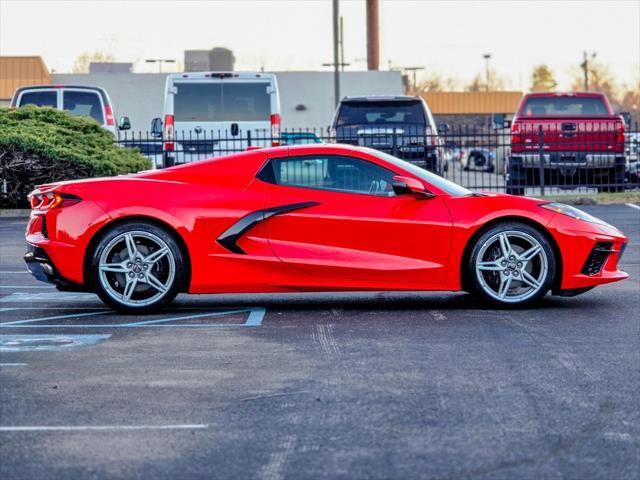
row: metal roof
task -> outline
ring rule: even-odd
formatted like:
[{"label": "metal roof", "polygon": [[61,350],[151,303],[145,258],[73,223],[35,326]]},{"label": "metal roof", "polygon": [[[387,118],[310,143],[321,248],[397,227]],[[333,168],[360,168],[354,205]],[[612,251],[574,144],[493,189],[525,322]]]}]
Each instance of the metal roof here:
[{"label": "metal roof", "polygon": [[16,90],[20,87],[31,85],[47,84],[51,84],[51,76],[41,57],[37,56],[0,56],[0,99],[5,100],[10,100]]},{"label": "metal roof", "polygon": [[421,94],[422,98],[426,101],[430,109],[433,114],[488,114],[495,113],[514,114],[524,93],[513,91],[496,91],[494,92],[427,92]]}]

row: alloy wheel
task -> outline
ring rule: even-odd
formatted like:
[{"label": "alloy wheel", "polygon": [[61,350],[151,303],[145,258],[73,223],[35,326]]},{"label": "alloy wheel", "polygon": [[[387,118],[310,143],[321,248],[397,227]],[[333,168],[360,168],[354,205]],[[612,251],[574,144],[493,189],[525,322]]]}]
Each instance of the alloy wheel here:
[{"label": "alloy wheel", "polygon": [[98,268],[100,282],[106,293],[116,301],[124,305],[134,307],[143,307],[156,303],[171,289],[176,273],[176,262],[173,254],[167,243],[157,236],[149,232],[143,231],[130,231],[119,234],[108,243],[100,256]]},{"label": "alloy wheel", "polygon": [[534,296],[544,287],[549,269],[549,263],[546,252],[540,242],[530,235],[523,232],[513,230],[500,232],[492,236],[483,243],[476,258],[475,268],[477,277],[481,287],[485,293],[494,299],[506,303],[518,303],[523,302]]}]

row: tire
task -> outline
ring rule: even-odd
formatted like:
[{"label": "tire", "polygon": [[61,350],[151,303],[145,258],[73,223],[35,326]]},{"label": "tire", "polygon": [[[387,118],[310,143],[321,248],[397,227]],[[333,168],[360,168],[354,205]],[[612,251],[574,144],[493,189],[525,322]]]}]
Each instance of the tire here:
[{"label": "tire", "polygon": [[136,221],[131,221],[117,225],[103,234],[92,253],[89,274],[94,289],[104,303],[117,310],[127,313],[144,313],[157,310],[169,304],[179,292],[185,281],[187,266],[186,259],[173,235],[164,229],[151,223]]},{"label": "tire", "polygon": [[537,229],[526,224],[514,222],[507,222],[491,227],[478,238],[473,246],[467,267],[470,291],[492,305],[516,307],[533,303],[541,299],[551,289],[556,273],[556,259],[551,245],[545,236]]}]

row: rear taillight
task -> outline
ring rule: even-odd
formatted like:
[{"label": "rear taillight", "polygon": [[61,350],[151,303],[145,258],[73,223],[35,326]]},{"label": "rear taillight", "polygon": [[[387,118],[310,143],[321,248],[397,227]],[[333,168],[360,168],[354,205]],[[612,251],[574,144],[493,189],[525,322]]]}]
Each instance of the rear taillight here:
[{"label": "rear taillight", "polygon": [[625,140],[625,133],[624,124],[620,122],[616,122],[615,131],[616,132],[615,137],[615,142],[620,144],[624,144]]},{"label": "rear taillight", "polygon": [[429,125],[425,129],[425,135],[427,139],[427,143],[432,146],[436,146],[437,144],[437,136],[434,131]]},{"label": "rear taillight", "polygon": [[174,151],[174,115],[165,115],[164,124],[164,147],[165,151]]},{"label": "rear taillight", "polygon": [[281,117],[279,114],[274,114],[270,116],[271,124],[271,128],[272,146],[280,146]]},{"label": "rear taillight", "polygon": [[77,203],[81,201],[80,197],[70,194],[65,193],[49,192],[43,193],[38,190],[36,190],[29,195],[29,201],[32,209],[37,210],[50,210],[56,208],[63,208]]},{"label": "rear taillight", "polygon": [[511,132],[511,143],[513,144],[517,144],[521,143],[520,126],[521,125],[517,123],[513,123],[512,125]]},{"label": "rear taillight", "polygon": [[330,128],[329,131],[329,143],[336,143],[337,139],[337,133],[335,128]]},{"label": "rear taillight", "polygon": [[109,126],[113,126],[115,125],[115,121],[112,109],[110,105],[109,104],[105,104],[104,111],[105,109],[106,125]]}]

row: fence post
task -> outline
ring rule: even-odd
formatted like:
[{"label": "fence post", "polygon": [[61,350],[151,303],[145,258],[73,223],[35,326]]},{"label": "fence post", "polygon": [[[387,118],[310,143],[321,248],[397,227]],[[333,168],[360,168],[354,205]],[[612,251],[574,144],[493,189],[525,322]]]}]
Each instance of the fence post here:
[{"label": "fence post", "polygon": [[247,130],[247,147],[251,147],[251,130]]},{"label": "fence post", "polygon": [[397,155],[397,146],[396,131],[396,127],[393,127],[392,142],[392,155],[395,156]]},{"label": "fence post", "polygon": [[539,124],[538,129],[538,137],[539,159],[539,176],[540,180],[541,196],[545,196],[545,190],[544,167],[544,154],[543,131],[543,126]]}]

